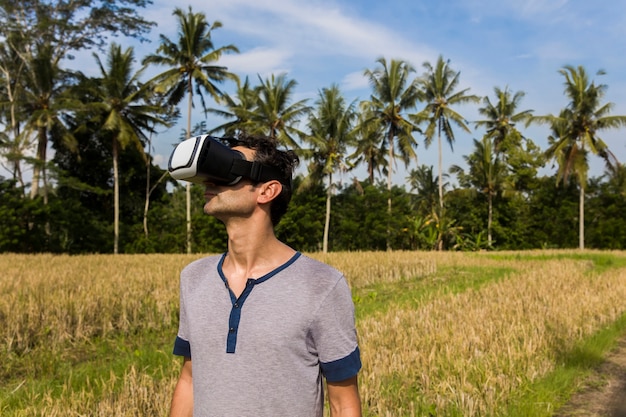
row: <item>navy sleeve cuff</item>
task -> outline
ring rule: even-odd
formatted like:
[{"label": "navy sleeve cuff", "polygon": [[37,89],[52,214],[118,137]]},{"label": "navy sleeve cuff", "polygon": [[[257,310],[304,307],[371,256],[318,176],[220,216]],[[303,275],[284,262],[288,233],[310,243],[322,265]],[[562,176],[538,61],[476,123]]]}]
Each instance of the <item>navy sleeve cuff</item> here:
[{"label": "navy sleeve cuff", "polygon": [[177,336],[175,342],[173,352],[174,355],[186,357],[191,358],[191,351],[190,344],[188,341],[181,338]]},{"label": "navy sleeve cuff", "polygon": [[357,375],[362,366],[360,356],[360,352],[358,346],[350,355],[338,360],[326,363],[322,362],[321,365],[322,372],[326,379],[331,382],[336,382],[345,380]]}]

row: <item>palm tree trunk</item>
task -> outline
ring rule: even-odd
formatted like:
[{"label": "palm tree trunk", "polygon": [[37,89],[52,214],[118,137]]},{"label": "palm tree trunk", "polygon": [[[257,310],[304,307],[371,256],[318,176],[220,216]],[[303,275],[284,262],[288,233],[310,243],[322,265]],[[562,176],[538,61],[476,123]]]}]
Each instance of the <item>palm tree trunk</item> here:
[{"label": "palm tree trunk", "polygon": [[329,226],[331,209],[332,182],[332,173],[330,173],[329,176],[326,204],[326,209],[325,222],[323,240],[323,253],[327,253],[328,249]]},{"label": "palm tree trunk", "polygon": [[[46,172],[47,152],[47,129],[44,125],[38,128],[38,140],[36,164],[35,163],[31,193],[31,198],[35,198],[39,193],[39,181],[41,180],[42,184],[41,191],[43,199],[43,205],[48,206],[48,192]],[[47,220],[44,227],[47,236],[50,236],[50,224]]]},{"label": "palm tree trunk", "polygon": [[442,153],[441,132],[441,128],[438,123],[438,181],[439,199],[439,203],[440,209],[443,209],[443,186],[442,165]]},{"label": "palm tree trunk", "polygon": [[[30,195],[31,199],[36,197],[39,193],[40,180],[44,179],[45,183],[45,167],[47,156],[47,131],[45,127],[40,127],[37,134],[38,140],[36,159],[36,163],[33,167],[33,176]],[[44,186],[44,188],[44,194],[46,191]]]},{"label": "palm tree trunk", "polygon": [[584,187],[581,180],[580,188],[579,201],[579,249],[582,250],[585,248],[585,238],[584,215],[584,206],[585,192]]},{"label": "palm tree trunk", "polygon": [[119,184],[118,161],[118,145],[117,140],[114,136],[112,145],[113,147],[113,164],[114,186],[114,254],[118,254],[119,242]]},{"label": "palm tree trunk", "polygon": [[391,243],[391,231],[390,224],[392,213],[392,184],[393,162],[394,153],[393,150],[394,143],[393,142],[393,133],[391,127],[388,134],[389,154],[389,163],[387,177],[388,203],[387,233],[387,239],[386,246],[388,251],[392,250]]},{"label": "palm tree trunk", "polygon": [[187,253],[190,254],[192,253],[192,235],[191,212],[191,184],[188,182],[186,185],[186,239]]},{"label": "palm tree trunk", "polygon": [[[439,217],[440,223],[440,227],[443,227],[443,187],[442,164],[442,153],[441,130],[440,121],[438,124],[438,181],[439,203],[440,213]],[[443,230],[441,230],[441,238],[438,243],[437,248],[438,252],[443,250]]]},{"label": "palm tree trunk", "polygon": [[[190,254],[192,253],[192,234],[191,211],[191,184],[187,181],[186,188],[186,239],[187,253]],[[191,76],[188,83],[188,106],[187,129],[187,136],[191,136],[191,117],[193,102],[192,104],[192,99],[193,93]]]},{"label": "palm tree trunk", "polygon": [[149,233],[147,217],[149,209],[149,196],[147,193],[144,208],[143,223],[144,235],[147,241],[148,237],[149,239]]},{"label": "palm tree trunk", "polygon": [[152,132],[150,132],[147,145],[148,151],[146,165],[146,191],[144,207],[143,219],[143,223],[144,235],[147,240],[149,236],[147,217],[149,208],[150,190],[150,183],[151,161],[150,154],[151,150],[151,146]]},{"label": "palm tree trunk", "polygon": [[488,196],[488,247],[491,248],[492,242],[492,226],[493,208],[492,195],[489,191]]}]

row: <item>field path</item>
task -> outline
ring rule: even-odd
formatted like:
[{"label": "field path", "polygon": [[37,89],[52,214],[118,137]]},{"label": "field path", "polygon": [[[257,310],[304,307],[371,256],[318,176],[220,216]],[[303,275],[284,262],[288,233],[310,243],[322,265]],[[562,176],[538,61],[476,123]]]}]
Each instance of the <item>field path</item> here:
[{"label": "field path", "polygon": [[626,335],[624,335],[614,350],[610,352],[606,359],[585,382],[580,392],[574,395],[568,403],[557,412],[556,417],[626,417]]}]

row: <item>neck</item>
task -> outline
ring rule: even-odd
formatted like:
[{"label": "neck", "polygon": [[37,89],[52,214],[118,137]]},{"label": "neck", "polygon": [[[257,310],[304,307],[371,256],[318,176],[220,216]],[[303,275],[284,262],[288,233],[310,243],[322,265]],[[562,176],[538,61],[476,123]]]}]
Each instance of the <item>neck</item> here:
[{"label": "neck", "polygon": [[261,222],[248,221],[236,225],[232,224],[227,225],[228,241],[228,253],[225,262],[227,267],[238,271],[247,277],[257,278],[267,273],[288,261],[293,255],[295,251],[277,239],[271,224],[263,226]]}]

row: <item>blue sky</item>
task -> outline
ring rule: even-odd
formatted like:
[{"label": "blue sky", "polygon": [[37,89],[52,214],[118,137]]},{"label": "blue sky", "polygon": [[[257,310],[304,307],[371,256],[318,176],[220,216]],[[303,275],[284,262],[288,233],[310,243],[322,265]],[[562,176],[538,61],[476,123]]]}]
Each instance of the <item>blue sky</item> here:
[{"label": "blue sky", "polygon": [[[285,73],[298,82],[295,99],[309,98],[312,105],[319,90],[337,83],[347,99],[367,99],[371,93],[362,70],[375,68],[377,58],[402,59],[412,64],[420,75],[424,61],[435,63],[439,55],[450,61],[450,68],[461,73],[459,89],[470,88],[469,94],[493,96],[493,87],[508,88],[526,93],[519,110],[533,109],[536,114],[558,113],[567,103],[563,93],[563,77],[557,71],[564,65],[582,65],[597,82],[609,85],[605,101],[615,103],[613,114],[626,114],[626,2],[602,0],[535,0],[523,1],[501,0],[391,0],[381,1],[363,0],[193,0],[186,3],[154,0],[154,4],[144,12],[145,18],[159,23],[150,36],[153,42],[135,46],[138,59],[157,49],[159,33],[176,40],[176,19],[171,15],[175,6],[205,13],[210,22],[220,20],[224,26],[212,33],[215,45],[235,44],[240,50],[240,54],[224,56],[220,63],[241,77],[249,76],[253,83],[271,74]],[[446,144],[444,148],[444,168],[456,164],[463,166],[462,156],[472,152],[472,138],[480,138],[484,132],[464,133],[457,129],[454,154]],[[156,142],[157,161],[166,161],[172,144],[177,142],[182,129],[180,125],[158,135]],[[626,130],[603,133],[605,140],[621,162],[626,162]],[[436,165],[436,145],[427,150],[419,137],[418,164]],[[548,130],[544,127],[527,129],[524,133],[545,149]],[[470,122],[477,119],[476,106],[458,109]],[[591,157],[592,175],[600,175],[603,171],[601,160]],[[408,174],[401,164],[394,178],[395,183],[402,183]],[[224,120],[208,119],[207,124],[221,124]],[[194,114],[194,124],[202,120],[202,113]],[[594,76],[599,69],[607,71],[605,76]]]}]

